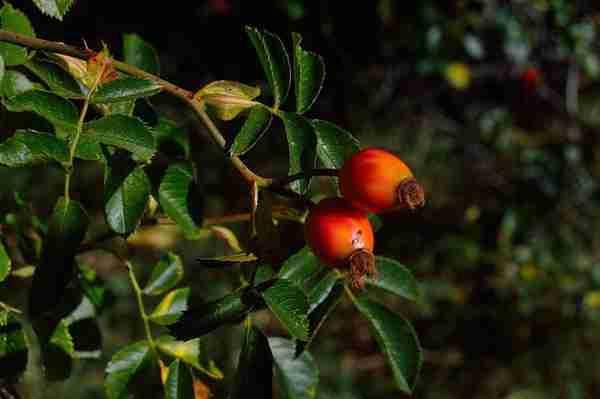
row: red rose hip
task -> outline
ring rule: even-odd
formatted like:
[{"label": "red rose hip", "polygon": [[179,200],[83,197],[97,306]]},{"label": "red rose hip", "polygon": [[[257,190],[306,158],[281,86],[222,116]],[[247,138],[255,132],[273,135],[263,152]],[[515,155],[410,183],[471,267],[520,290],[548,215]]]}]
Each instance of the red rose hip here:
[{"label": "red rose hip", "polygon": [[377,212],[396,207],[406,207],[410,209],[415,209],[424,205],[424,193],[421,185],[417,182],[408,166],[395,155],[385,150],[374,148],[367,148],[355,154],[345,162],[339,174],[339,182],[342,195],[356,207],[367,212]]},{"label": "red rose hip", "polygon": [[305,239],[315,255],[326,265],[342,269],[348,269],[351,282],[354,288],[363,288],[365,275],[375,275],[375,262],[373,254],[374,236],[371,225],[365,213],[353,207],[349,202],[342,198],[328,198],[323,200],[310,211],[305,224]]}]

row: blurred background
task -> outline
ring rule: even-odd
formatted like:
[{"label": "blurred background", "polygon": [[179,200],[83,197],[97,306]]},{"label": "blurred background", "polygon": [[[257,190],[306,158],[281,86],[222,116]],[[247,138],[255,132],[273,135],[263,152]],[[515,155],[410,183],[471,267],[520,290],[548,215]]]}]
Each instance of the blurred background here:
[{"label": "blurred background", "polygon": [[[600,241],[598,237],[600,202],[598,179],[600,172],[600,9],[591,1],[547,0],[396,1],[382,0],[355,2],[285,0],[256,2],[236,0],[165,2],[128,1],[128,8],[139,7],[139,12],[121,12],[122,2],[79,0],[61,24],[40,14],[29,1],[12,1],[30,17],[39,37],[99,49],[102,41],[119,58],[123,33],[135,32],[154,45],[160,56],[162,77],[192,91],[213,80],[228,79],[266,87],[260,66],[242,28],[249,24],[272,31],[291,44],[290,31],[302,33],[305,47],[324,56],[327,72],[324,89],[310,116],[335,122],[358,136],[363,146],[381,146],[395,152],[409,164],[427,192],[427,207],[414,213],[400,212],[383,215],[383,227],[377,234],[376,253],[400,260],[415,273],[422,285],[423,301],[415,305],[384,297],[388,304],[412,319],[425,351],[425,361],[414,397],[428,399],[463,398],[592,398],[600,396]],[[404,398],[395,390],[390,370],[360,315],[344,301],[320,331],[312,350],[322,374],[318,398]],[[74,375],[64,383],[48,386],[46,397],[102,398],[103,369],[112,352],[144,334],[123,266],[107,252],[87,252],[82,261],[96,269],[114,295],[114,302],[101,316],[105,353],[100,360],[78,361]],[[245,211],[248,205],[247,189],[206,136],[194,134],[198,123],[177,103],[162,95],[153,99],[157,108],[188,131],[203,187],[205,218]],[[186,242],[171,229],[148,230],[131,242],[137,264],[147,271],[167,248],[184,257],[187,278],[197,299],[216,298],[231,288],[229,271],[206,271],[193,262],[196,257],[226,254],[227,245],[211,236]],[[16,212],[15,191],[34,202],[32,212],[44,219],[62,189],[62,173],[57,169],[10,170],[0,167],[0,213]],[[245,159],[259,174],[278,176],[286,174],[287,156],[282,127],[276,124],[268,135]],[[91,163],[80,168],[74,184],[79,198],[99,221],[102,215],[102,169]],[[210,351],[227,376],[232,376],[239,347],[239,331],[228,327],[210,335]],[[11,280],[0,297],[17,304],[26,283]],[[314,196],[333,192],[332,182],[324,178],[313,185]],[[157,391],[159,379],[148,377],[140,388],[148,398]],[[290,246],[302,245],[301,230],[289,229]],[[264,328],[276,335],[279,327],[264,315]],[[226,383],[212,387],[215,397],[223,397]],[[2,125],[13,128],[30,122],[11,119]],[[231,226],[244,237],[245,225]],[[12,130],[3,128],[0,135],[7,137]]]}]

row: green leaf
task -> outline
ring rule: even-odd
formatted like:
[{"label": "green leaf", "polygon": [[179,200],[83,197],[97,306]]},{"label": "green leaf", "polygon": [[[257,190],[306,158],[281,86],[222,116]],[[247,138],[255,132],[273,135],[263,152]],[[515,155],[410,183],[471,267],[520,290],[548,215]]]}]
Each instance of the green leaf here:
[{"label": "green leaf", "polygon": [[348,132],[333,123],[316,119],[312,119],[311,123],[317,138],[317,155],[325,167],[330,168],[341,168],[346,160],[360,150],[360,146],[359,141]]},{"label": "green leaf", "polygon": [[275,284],[262,293],[263,297],[267,305],[280,322],[283,324],[294,338],[304,341],[308,340],[309,334],[309,325],[307,317],[309,306],[306,296],[303,291],[290,281],[283,279],[278,279]]},{"label": "green leaf", "polygon": [[166,399],[194,399],[195,397],[193,383],[193,379],[190,370],[178,360],[174,360],[168,368],[168,375],[165,386]]},{"label": "green leaf", "polygon": [[273,94],[274,100],[274,107],[277,109],[287,98],[290,86],[291,75],[289,57],[281,39],[277,36],[267,31],[263,31],[247,26],[246,31],[255,49]]},{"label": "green leaf", "polygon": [[48,120],[54,127],[58,136],[64,138],[68,136],[76,130],[79,114],[77,107],[70,101],[52,93],[38,90],[30,90],[23,93],[5,100],[4,104],[9,111],[14,112],[33,112]]},{"label": "green leaf", "polygon": [[329,272],[315,284],[311,287],[309,291],[307,296],[309,304],[309,312],[311,312],[323,302],[331,293],[334,287],[340,280],[340,276],[338,272],[334,270]]},{"label": "green leaf", "polygon": [[214,364],[214,362],[207,360],[207,350],[205,346],[205,341],[200,338],[196,338],[186,341],[177,341],[169,336],[162,336],[157,341],[158,349],[165,354],[182,361],[197,370],[204,373],[214,379],[223,379],[223,374]]},{"label": "green leaf", "polygon": [[71,356],[74,354],[75,350],[72,336],[69,332],[67,322],[63,319],[58,325],[54,331],[50,338],[50,344],[54,345],[64,351],[67,355]]},{"label": "green leaf", "polygon": [[107,290],[102,279],[98,277],[94,269],[83,264],[79,264],[79,279],[83,293],[85,296],[92,304],[98,313],[105,307],[110,297],[110,291]]},{"label": "green leaf", "polygon": [[306,246],[287,259],[282,266],[279,273],[279,277],[284,278],[287,280],[291,281],[300,287],[303,287],[308,280],[319,272],[322,268],[317,257],[312,252],[309,247]]},{"label": "green leaf", "polygon": [[3,80],[1,84],[2,90],[2,95],[8,98],[13,97],[33,89],[36,88],[36,84],[32,82],[22,73],[17,71],[11,70],[6,70],[4,76]]},{"label": "green leaf", "polygon": [[133,100],[139,98],[151,96],[160,92],[161,88],[158,84],[151,80],[141,79],[130,77],[125,77],[110,82],[100,86],[91,99],[92,103],[113,103]]},{"label": "green leaf", "polygon": [[115,102],[107,104],[98,104],[100,109],[105,116],[110,115],[119,114],[127,116],[132,116],[136,105],[136,100],[134,100]]},{"label": "green leaf", "polygon": [[11,260],[6,251],[4,245],[0,239],[0,282],[1,282],[10,274],[12,261]]},{"label": "green leaf", "polygon": [[75,255],[86,233],[89,222],[88,216],[81,204],[73,200],[68,201],[62,196],[57,202],[49,222],[47,235],[41,257],[40,264],[36,269],[30,291],[29,310],[31,317],[36,317],[48,313],[54,317],[58,317],[56,308],[66,299],[65,293],[67,286],[74,276],[75,268]]},{"label": "green leaf", "polygon": [[26,131],[18,130],[15,135],[0,144],[0,164],[10,167],[19,167],[42,163],[49,161],[55,161],[62,163],[68,161],[68,149],[66,143],[55,136],[51,134],[44,133],[31,130]]},{"label": "green leaf", "polygon": [[244,110],[255,106],[252,100],[260,95],[260,88],[243,84],[239,82],[233,81],[222,80],[209,83],[196,93],[194,97],[202,100],[206,103],[219,119],[226,121],[234,119],[238,114]]},{"label": "green leaf", "polygon": [[242,155],[251,149],[261,138],[270,126],[272,120],[272,116],[269,110],[258,104],[251,109],[245,122],[240,131],[236,136],[229,150],[230,155]]},{"label": "green leaf", "polygon": [[290,399],[316,398],[319,375],[317,366],[311,355],[307,352],[302,353],[300,356],[296,357],[295,353],[294,342],[284,338],[272,337],[268,339],[270,348],[276,368],[279,385],[283,394],[281,398]]},{"label": "green leaf", "polygon": [[190,288],[180,288],[172,291],[166,295],[149,316],[149,319],[155,323],[161,325],[170,325],[177,321],[188,307],[187,304],[190,292]]},{"label": "green leaf", "polygon": [[181,279],[184,273],[183,265],[180,257],[170,252],[169,252],[163,256],[153,269],[150,278],[143,291],[145,295],[160,295],[172,289]]},{"label": "green leaf", "polygon": [[[35,37],[35,33],[31,24],[28,18],[24,13],[17,9],[13,8],[10,4],[5,2],[3,7],[0,10],[0,27],[4,30],[21,34],[26,36]],[[24,47],[10,43],[2,42],[0,44],[0,54],[3,58],[6,66],[22,65],[27,59],[27,49]]]},{"label": "green leaf", "polygon": [[155,152],[155,145],[154,138],[150,131],[142,121],[137,118],[127,116],[119,114],[114,114],[89,122],[84,125],[84,130],[83,135],[100,143],[124,149],[133,153],[139,159],[143,161],[150,160]]},{"label": "green leaf", "polygon": [[55,63],[49,62],[41,62],[34,60],[29,60],[25,65],[28,69],[44,82],[54,93],[66,98],[82,99],[85,98],[85,94],[82,90],[82,86],[65,70]]},{"label": "green leaf", "polygon": [[335,272],[328,274],[315,285],[309,292],[310,311],[309,316],[309,328],[310,336],[308,342],[297,342],[296,354],[299,355],[305,351],[312,342],[325,321],[341,300],[343,296],[344,290],[343,284]]},{"label": "green leaf", "polygon": [[142,166],[135,166],[135,163],[128,158],[117,152],[109,160],[106,166],[105,188],[104,199],[105,204],[104,208],[107,222],[111,229],[120,234],[129,234],[137,227],[143,215],[149,198],[151,187],[150,181]]},{"label": "green leaf", "polygon": [[260,330],[248,323],[246,323],[242,348],[239,358],[235,379],[228,399],[246,399],[251,392],[252,397],[268,399],[272,397],[273,361],[269,346],[268,340]]},{"label": "green leaf", "polygon": [[[163,117],[160,117],[156,126],[151,128],[156,140],[158,149],[169,154],[173,152],[176,154],[180,152],[184,154],[185,158],[189,158],[190,152],[190,144],[188,135],[184,129],[178,126],[172,121]],[[169,151],[173,146],[173,144],[179,147],[176,151]]]},{"label": "green leaf", "polygon": [[392,369],[394,378],[399,389],[404,393],[411,394],[414,388],[421,365],[422,361],[422,351],[416,334],[413,328],[409,322],[401,316],[392,312],[382,305],[364,298],[352,298],[358,309],[371,323],[372,330],[381,348],[387,357]]},{"label": "green leaf", "polygon": [[64,380],[70,376],[73,366],[72,358],[75,352],[73,338],[69,332],[67,322],[63,319],[58,324],[49,338],[49,342],[45,343],[41,346],[41,353],[46,374],[46,378],[51,381],[59,381]]},{"label": "green leaf", "polygon": [[160,64],[158,55],[154,47],[144,40],[137,33],[123,34],[123,49],[124,61],[129,64],[133,65],[152,74],[159,75]]},{"label": "green leaf", "polygon": [[325,77],[325,65],[322,57],[312,52],[305,51],[301,46],[302,36],[297,33],[292,33],[294,53],[294,75],[296,102],[296,109],[297,113],[301,114],[308,111],[315,101],[322,89]]},{"label": "green leaf", "polygon": [[106,161],[105,155],[100,144],[96,139],[96,138],[90,135],[82,134],[80,137],[75,153],[75,157],[86,160],[95,161]]},{"label": "green leaf", "polygon": [[[309,121],[299,115],[293,113],[280,111],[279,114],[284,123],[288,143],[289,153],[289,173],[290,175],[314,169],[316,160],[317,140],[315,133]],[[309,187],[310,178],[298,180],[290,184],[291,189],[299,193],[305,193]]]},{"label": "green leaf", "polygon": [[368,285],[380,288],[412,301],[418,301],[420,296],[419,291],[419,287],[417,282],[408,268],[395,260],[387,258],[377,255],[376,260],[377,278],[367,277],[367,283]]},{"label": "green leaf", "polygon": [[187,339],[203,335],[208,333],[219,327],[229,324],[235,324],[240,322],[252,311],[264,307],[264,303],[258,293],[252,289],[243,289],[232,293],[221,298],[204,304],[194,309],[186,311],[182,317],[175,323],[169,326],[169,330],[179,339]]},{"label": "green leaf", "polygon": [[62,21],[63,18],[69,10],[75,1],[76,0],[33,0],[34,3],[42,13]]},{"label": "green leaf", "polygon": [[126,397],[128,385],[136,374],[148,366],[152,357],[152,353],[146,341],[141,341],[130,345],[119,351],[113,356],[106,369],[107,376],[105,380],[105,391],[109,399],[121,399]]},{"label": "green leaf", "polygon": [[22,324],[17,320],[13,314],[6,311],[0,311],[0,374],[3,378],[10,379],[18,376],[25,371],[28,359],[28,352],[26,336]]},{"label": "green leaf", "polygon": [[201,200],[193,174],[193,170],[190,163],[178,163],[170,166],[167,170],[160,184],[159,191],[159,203],[164,211],[183,231],[186,237],[193,238],[198,232],[201,221]]}]

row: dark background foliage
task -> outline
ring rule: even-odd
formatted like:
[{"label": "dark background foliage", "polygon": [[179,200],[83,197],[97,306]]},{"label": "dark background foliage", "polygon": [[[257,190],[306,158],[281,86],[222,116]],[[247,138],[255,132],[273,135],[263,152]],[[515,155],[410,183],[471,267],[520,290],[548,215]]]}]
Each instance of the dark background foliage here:
[{"label": "dark background foliage", "polygon": [[[128,2],[138,12],[122,11],[123,2],[79,1],[61,24],[40,14],[28,1],[20,5],[35,25],[39,37],[98,48],[103,41],[119,57],[123,32],[137,32],[160,52],[162,76],[192,91],[217,78],[259,84],[263,74],[243,31],[244,24],[266,28],[289,40],[291,30],[303,34],[305,47],[324,56],[328,72],[323,92],[312,114],[335,122],[353,132],[366,145],[386,147],[407,161],[426,188],[428,205],[417,213],[399,212],[384,215],[375,251],[409,265],[423,285],[423,303],[411,307],[388,297],[389,305],[410,314],[425,350],[425,362],[414,397],[423,398],[590,398],[600,395],[598,323],[600,308],[600,274],[598,260],[598,119],[594,112],[600,73],[597,42],[599,12],[590,1],[515,1],[397,2],[386,0],[348,3],[287,0],[264,2],[215,0],[204,2]],[[396,398],[389,369],[355,310],[343,304],[318,337],[312,351],[321,369],[320,397],[369,398]],[[207,217],[245,209],[245,188],[207,139],[194,147],[202,162]],[[116,294],[115,304],[103,319],[107,351],[142,333],[132,320],[135,310],[122,270],[102,254],[88,261],[98,263]],[[41,215],[49,213],[45,197],[60,190],[60,172],[11,172],[0,168],[0,209],[7,212],[14,207],[13,190],[25,192]],[[102,361],[82,365],[67,383],[51,388],[65,397],[94,397],[101,394]],[[286,155],[277,129],[246,159],[262,174],[284,174]],[[102,182],[99,172],[85,169],[77,176],[75,190],[87,209],[101,210],[101,200],[91,187]],[[188,258],[224,251],[214,242],[171,242],[166,243]],[[214,353],[231,368],[230,348],[237,346],[231,332],[212,338]],[[471,76],[470,84],[460,91],[446,74],[451,63],[463,63]],[[217,291],[206,274],[196,277],[190,272],[194,293]],[[167,112],[193,129],[188,116],[166,98],[158,99]],[[135,249],[140,260],[156,258],[156,237]],[[541,84],[532,86],[519,77],[528,67],[538,68]],[[331,191],[331,185],[323,178],[314,191]],[[285,236],[301,244],[301,233],[293,230]]]}]

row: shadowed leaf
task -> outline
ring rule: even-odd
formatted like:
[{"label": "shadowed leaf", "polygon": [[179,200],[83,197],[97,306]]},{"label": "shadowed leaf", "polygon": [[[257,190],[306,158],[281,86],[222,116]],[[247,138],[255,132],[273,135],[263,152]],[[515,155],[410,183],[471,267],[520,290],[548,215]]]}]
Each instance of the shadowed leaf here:
[{"label": "shadowed leaf", "polygon": [[294,77],[296,101],[296,111],[300,114],[308,111],[315,101],[321,91],[325,77],[325,66],[322,57],[312,52],[305,51],[301,46],[302,39],[300,34],[296,33],[292,33],[294,57]]}]

